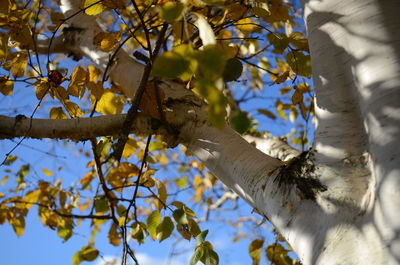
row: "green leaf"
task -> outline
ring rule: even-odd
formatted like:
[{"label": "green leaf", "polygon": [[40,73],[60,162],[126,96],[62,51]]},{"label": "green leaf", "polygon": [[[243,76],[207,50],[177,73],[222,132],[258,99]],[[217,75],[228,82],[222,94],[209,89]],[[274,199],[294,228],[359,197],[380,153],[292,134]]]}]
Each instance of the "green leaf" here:
[{"label": "green leaf", "polygon": [[210,248],[207,248],[205,252],[205,255],[203,256],[205,265],[218,265],[219,263],[219,259],[218,255],[215,251]]},{"label": "green leaf", "polygon": [[91,246],[84,246],[84,247],[73,255],[72,259],[72,263],[73,265],[77,265],[81,263],[83,261],[92,261],[98,257],[99,251]]},{"label": "green leaf", "polygon": [[99,253],[100,252],[96,249],[90,246],[84,246],[80,251],[81,258],[86,261],[92,261],[96,259]]},{"label": "green leaf", "polygon": [[103,198],[95,199],[94,204],[96,212],[99,213],[107,212],[109,209],[108,202],[106,198],[104,196]]},{"label": "green leaf", "polygon": [[186,214],[184,210],[182,209],[176,209],[178,210],[174,210],[173,215],[173,216],[175,220],[178,224],[182,224],[187,225],[188,223],[188,219]]},{"label": "green leaf", "polygon": [[231,118],[231,122],[232,126],[238,133],[242,134],[246,132],[251,126],[251,120],[246,112],[239,111],[235,111],[232,115]]},{"label": "green leaf", "polygon": [[57,235],[64,240],[62,241],[65,242],[73,235],[73,228],[72,224],[66,224],[66,225],[62,227],[58,227]]},{"label": "green leaf", "polygon": [[162,6],[160,15],[166,22],[171,23],[180,19],[183,13],[185,6],[184,4],[180,2],[176,2],[168,1]]},{"label": "green leaf", "polygon": [[149,234],[153,240],[157,239],[157,228],[160,223],[162,218],[160,212],[157,210],[155,210],[149,215],[146,221],[147,225],[147,230]]},{"label": "green leaf", "polygon": [[171,235],[174,228],[174,225],[170,217],[165,217],[161,223],[157,228],[156,230],[157,232],[157,239],[161,242],[167,238]]},{"label": "green leaf", "polygon": [[312,73],[311,70],[311,60],[309,55],[306,55],[301,52],[295,51],[287,54],[286,58],[287,62],[293,71],[295,73],[302,76],[306,77],[311,78]]},{"label": "green leaf", "polygon": [[184,58],[184,57],[177,53],[169,51],[166,51],[161,56],[157,57],[153,65],[152,71],[152,75],[154,76],[168,78],[177,78],[186,71],[189,66],[190,62]]},{"label": "green leaf", "polygon": [[72,257],[72,263],[73,265],[77,265],[81,263],[83,260],[80,254],[80,252],[76,252]]},{"label": "green leaf", "polygon": [[196,249],[190,260],[190,265],[196,265],[200,260],[203,257],[205,250],[203,247],[199,246],[200,247],[196,247]]},{"label": "green leaf", "polygon": [[258,265],[260,261],[262,247],[264,243],[264,240],[258,239],[256,239],[252,241],[249,247],[249,254],[252,259],[252,265]]},{"label": "green leaf", "polygon": [[156,142],[151,142],[149,145],[149,152],[155,151],[157,150],[161,150],[167,147],[167,144],[165,142],[159,141],[154,141]]},{"label": "green leaf", "polygon": [[238,59],[236,58],[232,58],[227,61],[223,74],[223,78],[225,82],[234,81],[238,79],[241,75],[243,70],[243,66],[241,61]]},{"label": "green leaf", "polygon": [[222,77],[226,62],[226,58],[224,50],[218,46],[214,45],[209,45],[204,47],[204,49],[196,53],[195,57],[198,61],[199,65],[199,69],[201,76],[210,80],[215,80]]},{"label": "green leaf", "polygon": [[204,242],[207,235],[209,231],[207,230],[206,230],[202,232],[197,236],[196,237],[196,246],[199,246]]}]

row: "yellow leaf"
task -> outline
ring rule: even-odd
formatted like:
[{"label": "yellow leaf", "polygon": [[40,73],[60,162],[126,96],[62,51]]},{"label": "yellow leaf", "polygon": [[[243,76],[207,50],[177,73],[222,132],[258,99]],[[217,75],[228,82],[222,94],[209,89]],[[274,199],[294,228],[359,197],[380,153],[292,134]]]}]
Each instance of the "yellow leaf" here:
[{"label": "yellow leaf", "polygon": [[83,2],[83,6],[81,7],[85,8],[85,13],[89,15],[96,15],[104,11],[105,8],[101,2],[102,1],[96,0],[84,0]]},{"label": "yellow leaf", "polygon": [[47,79],[44,78],[39,81],[35,83],[35,90],[37,99],[42,100],[47,93],[49,92],[50,88],[50,84],[49,84]]},{"label": "yellow leaf", "polygon": [[237,22],[237,29],[238,29],[243,33],[246,35],[257,30],[258,28],[254,22],[249,18],[245,18],[238,21]]},{"label": "yellow leaf", "polygon": [[76,67],[71,75],[71,81],[68,87],[68,93],[73,96],[78,97],[82,97],[85,91],[86,71],[81,67]]},{"label": "yellow leaf", "polygon": [[[4,77],[0,77],[0,91],[3,95],[7,96],[12,94],[14,85],[12,80],[10,80],[8,76],[2,76]],[[1,58],[1,53],[0,56]]]},{"label": "yellow leaf", "polygon": [[200,175],[196,175],[194,178],[193,183],[194,186],[198,186],[202,183],[202,179],[201,179]]},{"label": "yellow leaf", "polygon": [[111,227],[108,233],[108,236],[107,236],[110,243],[114,246],[119,246],[121,242],[120,240],[121,236],[117,231],[117,227],[115,223],[112,223]]},{"label": "yellow leaf", "polygon": [[28,57],[28,55],[24,53],[16,53],[13,59],[9,62],[3,65],[3,68],[6,69],[8,68],[14,78],[22,77],[24,74],[26,69]]},{"label": "yellow leaf", "polygon": [[107,52],[109,52],[115,49],[118,45],[121,39],[121,32],[111,33],[100,32],[95,36],[92,43],[99,47],[102,51]]},{"label": "yellow leaf", "polygon": [[96,110],[103,114],[108,115],[117,114],[121,113],[123,107],[123,103],[122,100],[113,93],[109,91],[105,91],[98,102]]},{"label": "yellow leaf", "polygon": [[6,183],[9,178],[9,177],[7,174],[6,177],[5,175],[1,181],[0,185],[2,186]]},{"label": "yellow leaf", "polygon": [[9,222],[12,226],[17,236],[21,236],[24,232],[25,224],[25,220],[23,216],[17,216],[9,220]]},{"label": "yellow leaf", "polygon": [[92,65],[88,66],[88,72],[87,81],[90,82],[96,82],[99,78],[101,75],[101,71]]},{"label": "yellow leaf", "polygon": [[283,102],[277,101],[276,104],[276,110],[279,115],[285,120],[287,120],[287,117],[284,111],[283,112],[284,106],[282,103]]},{"label": "yellow leaf", "polygon": [[26,194],[23,200],[25,202],[26,202],[25,208],[28,209],[30,209],[33,205],[34,203],[38,202],[41,192],[40,190],[34,190],[36,191],[31,191]]},{"label": "yellow leaf", "polygon": [[62,108],[63,107],[55,107],[50,110],[50,118],[53,119],[66,119],[68,118],[66,114],[64,112]]},{"label": "yellow leaf", "polygon": [[50,170],[43,168],[42,167],[42,172],[47,176],[52,176],[53,174],[54,173]]},{"label": "yellow leaf", "polygon": [[136,141],[134,139],[130,138],[127,142],[125,146],[122,154],[123,158],[128,158],[135,153],[136,150],[138,146],[137,145]]},{"label": "yellow leaf", "polygon": [[251,264],[256,265],[258,265],[260,261],[261,256],[261,252],[263,244],[264,244],[264,240],[258,239],[252,241],[249,247],[249,255],[251,256],[253,263]]},{"label": "yellow leaf", "polygon": [[70,116],[74,118],[77,117],[79,117],[83,115],[83,112],[82,112],[77,104],[69,101],[70,100],[65,100],[63,103],[64,106]]},{"label": "yellow leaf", "polygon": [[4,193],[0,192],[0,198],[1,198],[5,196]]}]

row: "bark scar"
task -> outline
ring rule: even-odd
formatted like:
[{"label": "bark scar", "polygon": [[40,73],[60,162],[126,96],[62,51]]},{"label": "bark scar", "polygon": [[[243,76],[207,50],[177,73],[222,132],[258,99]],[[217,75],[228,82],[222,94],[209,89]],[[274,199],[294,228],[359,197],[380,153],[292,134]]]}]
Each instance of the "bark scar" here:
[{"label": "bark scar", "polygon": [[312,151],[305,151],[298,156],[288,161],[286,165],[282,166],[281,167],[279,172],[274,180],[278,185],[278,187],[283,188],[285,192],[289,192],[291,187],[295,186],[298,193],[302,199],[316,200],[316,194],[319,192],[323,192],[327,190],[327,187],[321,183],[319,179],[316,178],[314,173],[315,167],[312,157]]}]

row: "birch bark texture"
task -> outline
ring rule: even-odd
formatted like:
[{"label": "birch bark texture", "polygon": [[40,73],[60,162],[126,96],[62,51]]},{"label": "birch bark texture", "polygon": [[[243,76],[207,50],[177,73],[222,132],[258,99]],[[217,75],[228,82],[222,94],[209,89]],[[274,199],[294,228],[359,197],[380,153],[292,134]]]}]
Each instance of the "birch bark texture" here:
[{"label": "birch bark texture", "polygon": [[[200,107],[193,112],[181,104],[175,106],[167,120],[180,128],[179,141],[185,145],[228,187],[234,191],[271,222],[290,244],[304,264],[400,264],[400,159],[399,155],[400,115],[400,20],[397,13],[400,8],[400,2],[395,0],[356,0],[352,1],[318,0],[302,1],[308,33],[316,98],[316,113],[318,122],[313,149],[303,155],[278,140],[265,140],[248,137],[248,142],[227,125],[221,130],[214,128],[206,122],[204,110]],[[74,139],[83,139],[93,137],[93,131],[99,135],[108,134],[114,125],[117,131],[124,120],[121,114],[118,119],[104,118],[97,122],[75,120],[59,122],[49,120],[35,121],[28,126],[28,121],[1,117],[1,135],[15,137],[38,131],[26,129],[30,126],[40,126],[40,122],[47,124],[48,134],[26,136],[33,137],[63,138],[68,136],[64,129],[74,125],[72,132],[80,130],[80,136],[70,135]],[[54,51],[70,52],[87,57],[101,69],[105,69],[111,54],[99,50],[93,43],[93,37],[102,30],[93,17],[80,13],[66,22],[71,26],[85,29],[63,43],[55,39]],[[111,79],[120,86],[128,97],[132,97],[139,84],[144,67],[121,49],[109,71]],[[79,10],[80,0],[61,0],[61,10],[67,17]],[[170,89],[171,97],[179,97],[181,85],[169,81],[163,88]],[[141,116],[136,126],[148,133],[151,121]],[[12,127],[21,122],[19,135],[13,135]],[[100,121],[102,128],[90,131],[90,126],[97,127]],[[160,130],[160,134],[168,134],[168,130]],[[54,129],[60,128],[61,132],[58,136]],[[310,190],[310,194],[305,194],[304,190]]]}]

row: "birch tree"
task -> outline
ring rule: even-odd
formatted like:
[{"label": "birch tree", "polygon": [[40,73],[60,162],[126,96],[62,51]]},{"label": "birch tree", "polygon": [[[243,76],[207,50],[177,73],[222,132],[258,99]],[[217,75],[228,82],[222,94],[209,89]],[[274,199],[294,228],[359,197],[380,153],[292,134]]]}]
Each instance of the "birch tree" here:
[{"label": "birch tree", "polygon": [[[32,205],[37,205],[44,225],[57,228],[60,236],[66,240],[72,235],[75,219],[88,218],[98,227],[107,219],[111,225],[109,234],[110,244],[123,245],[122,261],[136,258],[128,234],[141,243],[146,236],[163,242],[175,228],[184,239],[197,238],[197,245],[190,263],[218,264],[218,256],[213,249],[195,214],[184,202],[168,201],[166,184],[154,177],[149,151],[172,148],[180,144],[207,167],[212,176],[195,178],[196,186],[214,185],[213,175],[224,184],[226,193],[243,198],[258,214],[271,223],[292,248],[302,264],[398,264],[400,260],[400,171],[399,167],[400,71],[400,21],[396,13],[400,8],[400,2],[394,0],[314,1],[305,0],[301,3],[308,37],[302,30],[295,4],[285,1],[124,1],[63,0],[55,2],[2,0],[0,6],[0,56],[1,64],[0,89],[4,96],[12,97],[14,84],[22,80],[31,86],[38,100],[37,107],[49,97],[60,105],[49,110],[49,119],[35,117],[36,109],[27,116],[0,116],[0,136],[4,139],[48,138],[90,142],[92,147],[91,171],[81,179],[82,191],[98,182],[99,189],[88,202],[86,214],[78,215],[75,195],[58,184],[40,181],[35,188],[27,188],[21,168],[17,176],[17,186],[0,201],[0,223],[10,222],[18,236],[24,232],[24,218]],[[317,124],[310,150],[297,150],[306,145],[307,131],[299,132],[290,142],[258,132],[247,113],[242,111],[234,87],[242,86],[253,94],[269,85],[280,85],[282,94],[290,95],[290,101],[275,100],[275,109],[259,109],[258,113],[274,119],[301,119],[311,126],[311,119]],[[284,249],[278,250],[271,246],[266,249],[268,259],[275,264],[295,264]],[[98,257],[98,250],[90,243],[73,256],[73,264]],[[258,264],[264,242],[260,239],[252,242],[250,252],[254,264]],[[147,212],[137,206],[137,196],[146,192],[153,196]],[[16,158],[8,151],[3,167],[11,165]],[[140,161],[136,164],[130,162],[136,149]],[[123,201],[121,194],[129,189],[132,197]],[[73,73],[63,72],[62,67],[70,67]],[[199,199],[203,196],[201,188],[197,193]],[[248,80],[239,84],[234,80]],[[156,134],[156,142],[150,140]],[[65,66],[63,60],[71,61]]]}]

